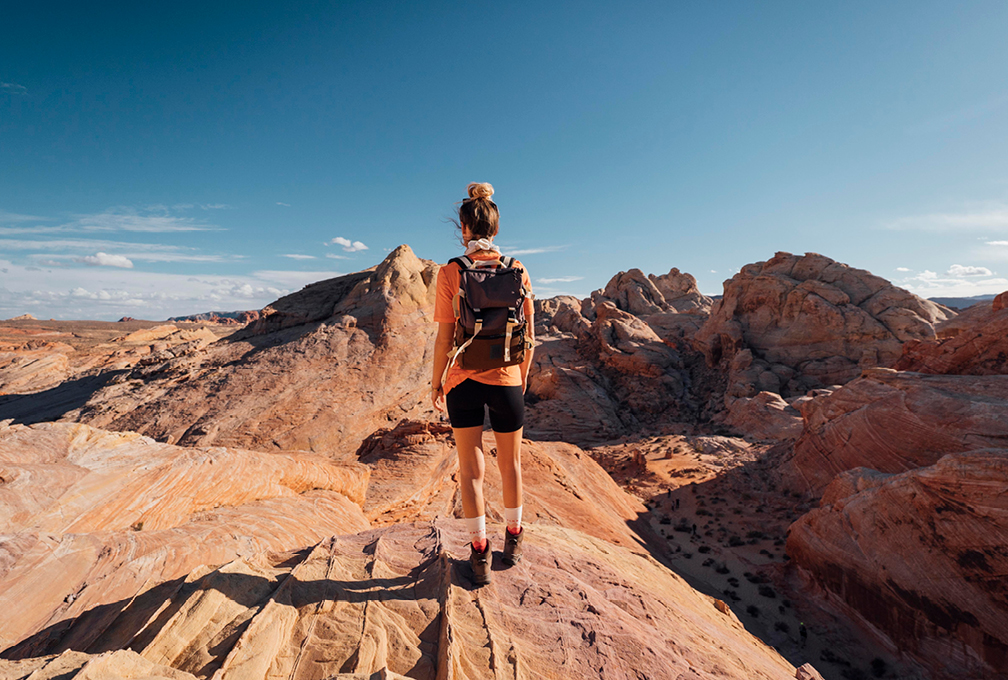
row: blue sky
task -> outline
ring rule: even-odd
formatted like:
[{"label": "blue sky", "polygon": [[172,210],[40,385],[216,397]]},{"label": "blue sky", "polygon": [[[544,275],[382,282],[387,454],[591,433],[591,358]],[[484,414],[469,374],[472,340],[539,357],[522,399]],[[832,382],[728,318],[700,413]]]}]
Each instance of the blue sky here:
[{"label": "blue sky", "polygon": [[0,318],[25,313],[58,318],[157,318],[204,311],[258,308],[307,282],[372,266],[402,242],[424,257],[445,262],[459,247],[448,218],[469,181],[490,181],[503,215],[499,244],[526,262],[541,297],[564,292],[584,296],[622,269],[662,273],[675,266],[696,276],[703,292],[714,294],[744,264],[769,258],[777,251],[818,252],[893,280],[925,296],[985,294],[1008,289],[1008,5],[1003,2],[779,3],[414,3],[333,3],[329,4],[52,4],[39,10],[26,3],[7,8],[0,30]]}]

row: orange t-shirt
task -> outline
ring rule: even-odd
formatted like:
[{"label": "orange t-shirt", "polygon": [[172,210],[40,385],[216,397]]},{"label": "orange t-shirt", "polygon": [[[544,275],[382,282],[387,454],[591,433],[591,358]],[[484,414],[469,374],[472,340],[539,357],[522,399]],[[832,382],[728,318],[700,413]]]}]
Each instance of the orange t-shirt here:
[{"label": "orange t-shirt", "polygon": [[[450,369],[443,385],[445,395],[454,387],[469,379],[489,385],[518,386],[522,385],[520,365],[516,365],[486,370],[464,370],[456,364]],[[460,266],[456,263],[450,263],[440,268],[437,279],[434,321],[455,323],[455,317],[452,302],[459,289],[460,275]],[[524,310],[529,337],[532,337],[534,306],[531,296],[524,301]],[[497,254],[485,250],[469,255],[474,260],[492,260],[498,258]],[[531,292],[531,282],[527,271],[517,258],[512,265],[523,270],[523,285]]]}]

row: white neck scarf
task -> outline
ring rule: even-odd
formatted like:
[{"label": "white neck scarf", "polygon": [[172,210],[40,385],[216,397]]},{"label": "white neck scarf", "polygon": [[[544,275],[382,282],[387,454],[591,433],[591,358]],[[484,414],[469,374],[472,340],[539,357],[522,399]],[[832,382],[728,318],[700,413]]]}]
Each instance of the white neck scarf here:
[{"label": "white neck scarf", "polygon": [[476,251],[487,250],[495,252],[499,254],[500,252],[500,248],[494,244],[488,239],[479,239],[477,240],[472,240],[468,242],[465,255],[469,255]]}]

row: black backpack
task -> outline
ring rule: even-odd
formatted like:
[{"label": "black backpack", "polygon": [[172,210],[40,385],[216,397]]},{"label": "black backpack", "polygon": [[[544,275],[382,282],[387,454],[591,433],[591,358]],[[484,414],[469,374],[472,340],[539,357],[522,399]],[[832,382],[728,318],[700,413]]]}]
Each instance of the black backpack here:
[{"label": "black backpack", "polygon": [[456,318],[454,344],[445,373],[456,363],[465,370],[484,370],[516,365],[523,361],[526,349],[530,344],[524,310],[524,301],[533,295],[523,284],[523,269],[515,266],[513,258],[502,256],[494,260],[474,260],[465,255],[448,261],[458,264],[460,270],[459,289],[453,300],[453,308]]}]

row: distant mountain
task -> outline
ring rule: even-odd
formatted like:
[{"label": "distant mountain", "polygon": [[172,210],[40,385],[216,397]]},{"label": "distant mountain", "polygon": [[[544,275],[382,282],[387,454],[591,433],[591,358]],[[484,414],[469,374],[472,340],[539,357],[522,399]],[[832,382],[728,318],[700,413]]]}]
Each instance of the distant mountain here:
[{"label": "distant mountain", "polygon": [[992,294],[988,295],[980,295],[968,297],[933,297],[928,300],[955,309],[964,309],[979,303],[992,301],[996,296]]},{"label": "distant mountain", "polygon": [[173,322],[205,322],[229,325],[236,324],[243,325],[259,319],[260,315],[258,310],[252,310],[248,311],[217,312],[213,311],[186,316],[174,317],[169,318],[168,321]]}]

